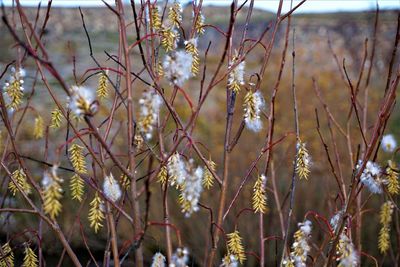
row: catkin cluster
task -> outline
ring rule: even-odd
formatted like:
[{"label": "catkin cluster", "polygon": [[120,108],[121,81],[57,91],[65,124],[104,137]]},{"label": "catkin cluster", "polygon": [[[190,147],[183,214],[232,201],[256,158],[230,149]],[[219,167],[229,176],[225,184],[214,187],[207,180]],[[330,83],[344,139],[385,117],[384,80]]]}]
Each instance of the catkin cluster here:
[{"label": "catkin cluster", "polygon": [[24,81],[23,79],[25,75],[25,70],[22,68],[17,68],[12,67],[10,76],[7,82],[4,84],[3,89],[3,96],[6,106],[6,108],[12,111],[16,110],[22,102],[23,101],[24,91]]},{"label": "catkin cluster", "polygon": [[104,209],[104,202],[100,197],[98,193],[96,192],[94,197],[92,201],[90,202],[90,206],[88,218],[90,225],[91,228],[93,228],[95,233],[97,233],[103,226],[103,222],[105,218]]},{"label": "catkin cluster", "polygon": [[227,245],[228,251],[228,255],[234,255],[238,261],[242,264],[246,259],[246,257],[244,247],[242,243],[242,239],[240,235],[239,231],[235,230],[234,232],[230,233],[227,235],[228,239]]},{"label": "catkin cluster", "polygon": [[262,175],[259,176],[254,185],[253,190],[252,203],[254,212],[266,213],[267,209],[267,199],[265,187],[266,187],[266,176],[262,174]]},{"label": "catkin cluster", "polygon": [[308,179],[309,173],[310,175],[311,158],[306,147],[304,143],[299,139],[297,143],[297,147],[296,166],[296,172],[300,179]]},{"label": "catkin cluster", "polygon": [[54,221],[60,213],[62,208],[61,198],[63,197],[63,190],[61,184],[63,183],[63,179],[60,178],[57,173],[58,171],[58,166],[54,164],[50,171],[45,171],[43,175],[42,181],[43,199],[43,206],[44,212],[50,216]]},{"label": "catkin cluster", "polygon": [[[197,212],[199,209],[199,202],[201,194],[203,190],[204,174],[204,168],[199,166],[195,167],[193,158],[186,162],[183,158],[179,153],[175,153],[168,159],[167,169],[167,173],[169,177],[169,185],[174,186],[180,191],[180,194],[178,200],[181,206],[182,211],[188,218],[193,212]],[[167,177],[165,172],[162,168],[158,176],[160,182],[165,183]]]},{"label": "catkin cluster", "polygon": [[389,160],[388,163],[388,167],[386,168],[387,180],[387,188],[389,193],[394,195],[398,195],[400,192],[399,172],[399,171],[396,165],[393,161]]},{"label": "catkin cluster", "polygon": [[182,9],[181,5],[178,1],[174,1],[168,10],[168,15],[165,21],[161,21],[159,9],[156,5],[150,5],[149,18],[152,31],[157,32],[160,36],[160,43],[161,45],[167,53],[162,63],[162,65],[158,59],[154,68],[159,77],[165,77],[170,83],[181,87],[187,79],[198,74],[200,69],[200,56],[198,48],[198,37],[204,33],[204,17],[199,9],[193,16],[193,24],[194,30],[190,36],[190,38],[184,41],[185,51],[178,50],[178,44],[181,36],[180,32],[183,19],[182,14]]},{"label": "catkin cluster", "polygon": [[390,224],[391,224],[394,205],[391,201],[387,201],[382,205],[380,213],[380,217],[381,229],[379,235],[379,237],[378,246],[381,253],[386,253],[390,246]]},{"label": "catkin cluster", "polygon": [[18,191],[21,190],[27,195],[29,195],[31,192],[31,187],[27,180],[26,174],[22,168],[15,170],[12,174],[12,178],[8,185],[8,187],[11,192],[14,197]]},{"label": "catkin cluster", "polygon": [[338,267],[351,267],[358,266],[359,260],[359,256],[350,238],[343,232],[340,236],[339,241],[337,245],[336,254],[337,255]]},{"label": "catkin cluster", "polygon": [[245,83],[244,81],[244,77],[245,61],[243,61],[239,62],[239,58],[236,54],[232,59],[232,60],[229,66],[228,84],[229,89],[236,93],[237,94]]}]

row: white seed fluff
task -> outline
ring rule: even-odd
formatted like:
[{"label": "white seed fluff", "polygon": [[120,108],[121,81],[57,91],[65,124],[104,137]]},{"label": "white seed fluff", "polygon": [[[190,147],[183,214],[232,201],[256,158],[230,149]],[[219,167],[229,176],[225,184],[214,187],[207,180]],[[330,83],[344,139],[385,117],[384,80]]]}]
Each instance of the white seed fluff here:
[{"label": "white seed fluff", "polygon": [[230,86],[236,83],[240,85],[244,85],[245,84],[244,80],[245,66],[245,61],[240,62],[237,66],[234,67],[233,66],[235,63],[236,65],[236,60],[233,60],[231,64],[229,66],[229,70],[231,70],[228,76],[228,85]]},{"label": "white seed fluff", "polygon": [[[375,194],[381,194],[382,192],[382,185],[383,181],[381,178],[381,170],[380,166],[376,163],[369,160],[366,164],[365,168],[361,176],[361,181],[369,190],[371,192]],[[360,162],[358,166],[362,166]]]},{"label": "white seed fluff", "polygon": [[179,51],[174,51],[166,55],[163,62],[163,66],[165,77],[169,80],[171,84],[176,85],[181,87],[187,79],[188,80],[191,76],[191,68],[193,59],[191,54],[181,50]]},{"label": "white seed fluff", "polygon": [[295,236],[295,240],[293,244],[292,245],[292,251],[290,255],[296,267],[306,267],[306,261],[308,253],[311,249],[308,243],[309,238],[310,238],[312,222],[308,220],[307,220],[302,223],[299,223],[299,232],[298,230],[299,235]]},{"label": "white seed fluff", "polygon": [[71,95],[69,99],[69,107],[76,117],[80,117],[80,116],[84,115],[85,111],[82,106],[90,106],[93,101],[95,100],[95,96],[94,92],[90,88],[82,86],[72,86],[70,90]]},{"label": "white seed fluff", "polygon": [[382,138],[381,146],[384,151],[387,152],[392,152],[396,149],[397,145],[397,143],[393,135],[391,134],[386,134],[388,135],[384,135]]},{"label": "white seed fluff", "polygon": [[189,252],[187,248],[178,248],[172,256],[171,262],[169,265],[169,267],[186,267],[189,259]]},{"label": "white seed fluff", "polygon": [[178,152],[176,152],[169,158],[167,166],[168,173],[170,177],[169,181],[172,186],[176,184],[178,186],[182,186],[185,181],[188,175],[187,172],[185,163],[181,157]]},{"label": "white seed fluff", "polygon": [[187,204],[189,204],[189,209],[185,211],[185,216],[188,217],[194,212],[197,212],[199,209],[198,203],[200,198],[201,192],[203,191],[202,182],[203,176],[203,172],[204,172],[202,167],[197,167],[193,173],[190,173],[185,181],[185,183],[182,192],[182,196]]},{"label": "white seed fluff", "polygon": [[110,172],[110,175],[105,177],[104,180],[103,185],[103,189],[105,196],[114,202],[118,201],[121,197],[122,196],[122,192],[118,183],[114,178],[112,174]]},{"label": "white seed fluff", "polygon": [[146,139],[148,140],[152,138],[152,134],[154,127],[157,123],[158,118],[161,105],[162,105],[162,98],[156,93],[154,89],[149,89],[144,92],[139,100],[140,110],[139,128],[143,133]]},{"label": "white seed fluff", "polygon": [[166,266],[165,261],[166,263],[166,259],[165,257],[162,253],[158,252],[156,253],[155,253],[153,257],[153,261],[151,265],[151,267],[164,267]]},{"label": "white seed fluff", "polygon": [[351,240],[343,232],[340,236],[338,247],[338,251],[340,254],[339,258],[338,256],[339,266],[348,267],[358,266],[359,264],[359,257],[357,252]]},{"label": "white seed fluff", "polygon": [[262,121],[260,115],[262,110],[265,106],[265,102],[263,97],[260,91],[258,91],[254,93],[250,93],[252,94],[252,99],[250,99],[245,103],[244,112],[244,119],[246,127],[250,130],[254,132],[259,132],[262,128],[263,126]]},{"label": "white seed fluff", "polygon": [[228,256],[230,257],[225,257],[222,259],[222,263],[221,263],[220,267],[238,267],[239,265],[237,258],[235,255],[231,254],[231,255]]},{"label": "white seed fluff", "polygon": [[344,212],[342,211],[344,210],[339,210],[341,211],[336,212],[332,218],[330,220],[330,224],[334,232],[335,231],[336,231],[339,224],[340,220],[342,217]]}]

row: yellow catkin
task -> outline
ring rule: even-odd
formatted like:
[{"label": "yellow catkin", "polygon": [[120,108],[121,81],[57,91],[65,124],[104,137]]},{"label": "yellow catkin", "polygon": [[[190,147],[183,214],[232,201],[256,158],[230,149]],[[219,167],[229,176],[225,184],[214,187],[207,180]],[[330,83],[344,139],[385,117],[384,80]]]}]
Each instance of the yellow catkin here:
[{"label": "yellow catkin", "polygon": [[192,55],[192,63],[191,68],[191,72],[195,77],[199,72],[200,64],[200,60],[199,53],[197,47],[197,40],[195,39],[191,39],[193,40],[186,41],[185,44],[185,50]]},{"label": "yellow catkin", "polygon": [[253,189],[252,204],[255,213],[256,212],[265,213],[267,210],[267,199],[265,187],[266,179],[265,175],[260,175],[254,185]]},{"label": "yellow catkin", "polygon": [[1,247],[2,249],[3,254],[0,253],[0,267],[14,267],[14,254],[9,244],[10,243],[6,243]]},{"label": "yellow catkin", "polygon": [[99,75],[97,90],[96,89],[97,94],[100,99],[105,98],[108,96],[108,71],[104,71],[106,72],[101,72]]},{"label": "yellow catkin", "polygon": [[23,96],[24,96],[23,91],[23,82],[22,77],[20,77],[19,71],[14,71],[13,76],[10,82],[7,82],[4,88],[4,90],[8,97],[9,101],[9,103],[7,103],[6,107],[12,109],[17,109],[18,107],[22,102]]},{"label": "yellow catkin", "polygon": [[[145,101],[143,105],[148,111],[144,116],[140,116],[140,117],[138,120],[138,125],[140,130],[144,135],[147,133],[151,134],[152,128],[153,128],[154,116],[154,112],[153,112],[151,99],[149,99]],[[142,138],[142,140],[138,139],[137,139],[139,147],[140,146],[141,146],[143,142],[142,141],[143,139],[140,134],[138,134],[138,138]]]},{"label": "yellow catkin", "polygon": [[251,91],[248,91],[244,98],[244,102],[243,106],[245,110],[247,115],[247,119],[251,121],[252,121],[258,118],[256,103],[256,98],[254,92],[250,90]]},{"label": "yellow catkin", "polygon": [[239,93],[240,89],[240,84],[237,82],[235,81],[229,85],[229,89],[235,92],[236,94]]},{"label": "yellow catkin", "polygon": [[[87,99],[80,94],[79,94],[78,98],[77,96],[76,105],[77,109],[82,111],[83,114],[90,114],[91,112],[91,103],[88,102]],[[81,90],[83,89],[81,88],[80,88]]]},{"label": "yellow catkin", "polygon": [[303,246],[296,245],[294,244],[298,244],[304,240],[305,240],[306,237],[304,232],[299,229],[294,234],[294,242],[293,242],[291,255],[296,257],[300,257],[302,262],[306,263],[306,257],[304,254],[304,250]]},{"label": "yellow catkin", "polygon": [[142,148],[144,141],[144,140],[140,133],[138,132],[137,132],[134,137],[134,145],[136,149],[136,150],[140,150]]},{"label": "yellow catkin", "polygon": [[182,20],[182,14],[181,16],[182,10],[182,8],[179,2],[177,1],[175,1],[171,7],[169,9],[168,18],[171,24],[172,25],[177,27],[181,24]]},{"label": "yellow catkin", "polygon": [[62,114],[60,110],[56,107],[51,113],[51,122],[50,127],[55,129],[60,127],[61,126],[62,118]]},{"label": "yellow catkin", "polygon": [[[207,167],[203,168],[205,169],[203,178],[202,183],[204,188],[209,189],[213,186],[214,182],[214,177],[211,172]],[[211,159],[207,161],[207,162],[212,171],[216,172],[216,163],[211,160]]]},{"label": "yellow catkin", "polygon": [[54,220],[60,213],[62,209],[62,205],[60,201],[62,197],[62,190],[61,186],[57,180],[52,180],[48,186],[44,189],[43,196],[43,206],[44,212],[50,216],[50,218]]},{"label": "yellow catkin", "polygon": [[198,54],[198,53],[196,54],[192,54],[192,58],[193,58],[191,69],[191,73],[195,76],[199,73],[200,63],[200,58]]},{"label": "yellow catkin", "polygon": [[153,5],[151,9],[152,28],[152,29],[156,31],[161,29],[162,23],[161,24],[161,19],[159,13],[159,11],[157,5]]},{"label": "yellow catkin", "polygon": [[389,193],[392,194],[396,195],[399,194],[400,190],[399,174],[399,170],[397,168],[395,163],[390,160],[388,162],[388,167],[386,168],[387,178],[387,188]]},{"label": "yellow catkin", "polygon": [[[192,209],[192,207],[191,202],[186,199],[185,198],[182,193],[180,193],[178,199],[178,203],[180,204],[182,213],[186,213],[191,211]],[[183,189],[183,185],[181,188],[181,192]]]},{"label": "yellow catkin", "polygon": [[73,166],[76,172],[82,174],[86,174],[87,172],[86,163],[85,158],[83,154],[83,147],[77,144],[72,144],[69,150],[70,154],[70,159]]},{"label": "yellow catkin", "polygon": [[165,50],[167,52],[174,50],[176,46],[176,40],[177,40],[179,36],[178,32],[174,29],[170,27],[162,27],[161,31],[160,29],[161,40],[161,44],[162,46]]},{"label": "yellow catkin", "polygon": [[84,188],[85,188],[83,179],[77,174],[75,174],[71,177],[70,182],[70,187],[72,199],[76,200],[80,202],[83,200]]},{"label": "yellow catkin", "polygon": [[381,226],[382,226],[379,234],[378,243],[378,247],[380,251],[382,254],[386,253],[390,246],[390,226],[392,219],[392,215],[394,206],[392,202],[391,201],[387,201],[382,205],[380,213],[380,220]]},{"label": "yellow catkin", "polygon": [[12,87],[8,87],[6,92],[9,96],[11,100],[11,101],[7,106],[7,108],[17,109],[18,107],[22,102],[23,95],[23,91],[19,90],[18,87],[14,86],[10,86]]},{"label": "yellow catkin", "polygon": [[378,245],[379,251],[383,254],[385,254],[388,250],[390,246],[390,228],[386,227],[382,227],[379,232]]},{"label": "yellow catkin", "polygon": [[241,89],[240,87],[240,83],[236,81],[233,81],[233,82],[229,84],[229,89],[235,92],[236,94],[239,93],[240,89]]},{"label": "yellow catkin", "polygon": [[228,88],[237,94],[238,94],[241,89],[241,86],[244,85],[243,77],[244,71],[243,66],[244,68],[244,62],[238,64],[236,67],[233,68],[231,67],[237,63],[239,59],[238,55],[235,55],[232,59],[232,60],[229,66],[230,72],[228,78]]},{"label": "yellow catkin", "polygon": [[43,119],[39,114],[35,119],[33,133],[34,138],[37,139],[41,139],[44,135],[44,123]]},{"label": "yellow catkin", "polygon": [[97,192],[96,193],[94,198],[90,203],[90,208],[88,216],[89,224],[90,222],[90,227],[94,229],[95,233],[96,233],[103,227],[102,223],[105,217],[103,209],[104,209],[104,203],[101,199]]},{"label": "yellow catkin", "polygon": [[167,178],[168,173],[167,168],[166,166],[162,166],[157,176],[157,181],[160,183],[164,186],[166,184]]},{"label": "yellow catkin", "polygon": [[299,139],[297,143],[297,148],[296,167],[296,172],[300,179],[308,179],[310,172],[310,166],[311,162],[310,161],[310,157],[307,149],[306,148],[305,143],[304,143]]},{"label": "yellow catkin", "polygon": [[285,259],[282,264],[282,266],[287,267],[295,267],[295,266],[292,260],[288,259]]},{"label": "yellow catkin", "polygon": [[245,260],[246,260],[246,257],[243,244],[242,243],[242,239],[240,236],[239,232],[236,230],[235,231],[227,235],[228,237],[228,244],[227,242],[228,250],[229,254],[231,254],[235,255],[238,260],[242,265]]},{"label": "yellow catkin", "polygon": [[38,265],[38,261],[37,257],[35,253],[30,247],[26,247],[25,250],[24,254],[23,267],[37,267]]},{"label": "yellow catkin", "polygon": [[164,77],[164,70],[162,65],[160,61],[157,65],[157,73],[160,78],[163,77]]},{"label": "yellow catkin", "polygon": [[383,225],[388,225],[390,224],[392,220],[393,204],[391,201],[387,201],[382,205],[380,213],[380,223]]},{"label": "yellow catkin", "polygon": [[[119,180],[120,180],[120,183],[125,190],[128,190],[130,186],[131,182],[128,176],[123,173],[122,173]],[[128,170],[129,172],[129,169]]]},{"label": "yellow catkin", "polygon": [[347,236],[345,232],[347,230],[344,230],[340,236],[339,240],[336,247],[336,259],[338,262],[338,267],[346,267],[359,266],[358,261],[358,252],[357,252],[351,239]]},{"label": "yellow catkin", "polygon": [[205,31],[204,26],[204,17],[201,12],[199,12],[196,18],[196,20],[194,24],[196,26],[194,26],[197,33],[198,34],[204,34]]},{"label": "yellow catkin", "polygon": [[[12,178],[14,179],[9,181],[8,187],[14,197],[19,190],[17,186],[16,185],[17,184],[24,192],[27,195],[31,193],[31,187],[27,181],[26,175],[23,169],[20,169],[22,168],[15,170],[12,174]],[[14,181],[17,183],[15,185]]]}]

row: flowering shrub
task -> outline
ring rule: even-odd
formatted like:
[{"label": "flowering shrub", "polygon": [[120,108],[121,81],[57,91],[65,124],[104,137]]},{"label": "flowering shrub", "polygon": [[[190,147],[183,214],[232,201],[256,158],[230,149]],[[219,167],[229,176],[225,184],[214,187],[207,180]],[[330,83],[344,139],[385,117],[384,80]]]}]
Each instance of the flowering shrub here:
[{"label": "flowering shrub", "polygon": [[[201,0],[182,8],[180,2],[132,1],[130,7],[117,0],[114,5],[104,4],[118,26],[118,35],[112,51],[105,51],[107,60],[99,60],[94,50],[96,43],[84,11],[79,9],[83,33],[87,37],[90,65],[82,69],[73,55],[73,78],[66,78],[53,58],[44,34],[48,20],[33,22],[18,0],[12,12],[3,12],[4,26],[14,43],[15,59],[2,65],[1,125],[0,242],[0,266],[52,266],[52,256],[60,266],[249,266],[279,264],[283,266],[358,266],[363,263],[395,264],[400,256],[398,196],[400,189],[396,134],[386,134],[396,101],[396,93],[400,79],[398,62],[399,25],[390,49],[386,82],[374,91],[370,82],[374,68],[379,12],[376,12],[372,47],[365,46],[363,61],[358,64],[341,63],[330,43],[331,55],[325,57],[337,63],[345,106],[342,110],[337,100],[332,103],[326,100],[322,89],[327,83],[306,72],[297,63],[298,46],[294,13],[304,2],[283,13],[281,4],[272,22],[262,21],[263,30],[256,38],[250,37],[249,27],[254,11],[254,0],[247,7],[233,1],[225,28],[209,23]],[[300,97],[304,84],[298,88],[298,79],[304,76],[315,91],[312,101],[309,95]],[[213,31],[219,39],[205,43],[207,31]],[[51,18],[53,10],[49,1],[46,18]],[[278,66],[272,76],[269,70],[274,62]],[[375,242],[369,241],[374,230]],[[365,214],[372,218],[364,222]],[[318,139],[310,137],[311,130]]]}]

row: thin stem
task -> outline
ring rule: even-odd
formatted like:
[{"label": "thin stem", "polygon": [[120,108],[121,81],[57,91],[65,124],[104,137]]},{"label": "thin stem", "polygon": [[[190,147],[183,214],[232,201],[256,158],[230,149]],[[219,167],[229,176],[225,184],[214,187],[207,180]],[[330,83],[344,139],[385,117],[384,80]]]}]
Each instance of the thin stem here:
[{"label": "thin stem", "polygon": [[[287,223],[286,230],[284,238],[284,243],[283,248],[282,259],[288,255],[285,253],[287,245],[291,219],[293,211],[295,191],[296,187],[296,164],[298,157],[299,148],[298,143],[300,139],[300,134],[298,114],[297,98],[296,94],[295,77],[295,29],[293,29],[292,34],[292,85],[291,87],[292,91],[292,95],[294,118],[294,124],[296,135],[296,147],[295,158],[293,164],[292,177],[291,182],[290,193],[290,197],[289,208],[286,223]],[[290,21],[291,16],[288,20]]]},{"label": "thin stem", "polygon": [[[131,179],[131,196],[133,203],[133,208],[134,230],[133,236],[137,236],[141,232],[141,228],[140,209],[139,202],[137,198],[137,184],[136,180],[134,176],[135,165],[135,148],[133,144],[133,123],[134,125],[133,116],[133,105],[131,75],[131,64],[130,60],[126,29],[126,25],[124,15],[124,9],[123,4],[121,0],[117,0],[116,2],[118,10],[119,29],[120,37],[122,38],[123,54],[125,62],[126,71],[125,76],[125,84],[128,95],[127,100],[127,112],[128,126],[127,124],[128,132],[128,148],[129,164],[129,168],[133,173],[133,179]],[[137,267],[143,267],[143,255],[142,246],[139,244],[135,251],[135,259]]]},{"label": "thin stem", "polygon": [[[229,165],[230,157],[229,146],[229,142],[231,138],[231,131],[233,119],[235,101],[236,97],[236,93],[235,93],[227,87],[226,89],[227,109],[226,125],[225,130],[224,145],[223,168],[223,174],[221,192],[218,207],[217,220],[216,224],[219,226],[222,226],[224,212],[226,199],[228,191],[229,180]],[[220,231],[215,229],[214,230],[213,237],[213,241],[211,252],[210,252],[207,266],[210,267],[214,266],[214,259],[216,255],[217,248],[220,235]],[[233,30],[236,14],[237,0],[235,0],[231,6],[231,16],[230,23],[231,27],[230,32],[234,31]],[[229,54],[232,54],[231,48],[232,40],[232,34],[229,38],[229,44],[228,48],[230,52]],[[228,65],[232,57],[230,55]]]}]

